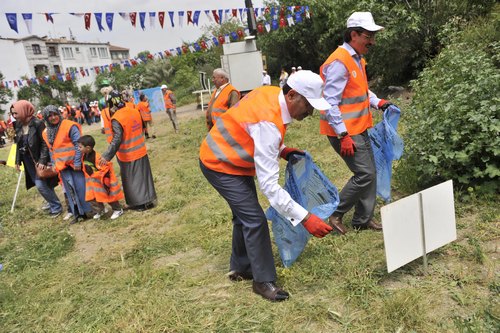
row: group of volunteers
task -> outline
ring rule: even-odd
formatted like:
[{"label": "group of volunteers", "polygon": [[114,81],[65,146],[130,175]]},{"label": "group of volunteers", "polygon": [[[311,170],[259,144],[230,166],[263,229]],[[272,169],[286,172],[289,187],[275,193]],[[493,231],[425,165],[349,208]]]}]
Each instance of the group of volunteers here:
[{"label": "group of volunteers", "polygon": [[[49,216],[56,217],[62,214],[63,206],[54,189],[58,184],[62,185],[67,213],[64,219],[73,224],[88,218],[100,219],[108,211],[104,204],[110,204],[112,211],[110,218],[115,219],[121,216],[124,211],[120,201],[124,198],[129,209],[142,211],[151,208],[155,205],[157,198],[145,142],[145,136],[151,128],[146,125],[153,120],[143,120],[144,114],[151,114],[145,97],[141,94],[140,110],[131,100],[129,94],[108,88],[103,90],[107,106],[101,111],[103,129],[108,145],[107,149],[101,154],[94,150],[96,140],[90,135],[84,135],[81,124],[64,116],[61,108],[54,105],[47,105],[41,112],[41,118],[35,115],[35,108],[29,101],[19,100],[11,106],[11,114],[15,120],[16,168],[24,167],[25,173],[26,188],[36,187],[46,202],[43,208],[48,211]],[[121,183],[116,177],[111,160],[115,155],[120,169]]]},{"label": "group of volunteers", "polygon": [[[279,87],[264,85],[252,91],[238,101],[239,93],[229,82],[227,73],[220,69],[214,70],[213,79],[216,87],[207,109],[206,119],[209,132],[200,147],[200,168],[207,180],[227,202],[233,215],[232,248],[228,276],[232,281],[253,280],[253,291],[271,301],[282,301],[289,298],[289,293],[276,284],[276,272],[266,216],[259,202],[254,179],[255,175],[261,191],[267,198],[271,206],[288,220],[294,226],[301,224],[313,236],[321,238],[333,231],[343,235],[349,232],[343,222],[343,215],[354,207],[351,225],[354,230],[372,229],[379,232],[383,227],[373,219],[376,199],[376,172],[373,153],[367,131],[373,124],[370,107],[384,111],[391,103],[378,97],[369,90],[364,56],[375,43],[375,34],[384,28],[376,24],[370,12],[355,12],[348,19],[343,43],[328,57],[321,67],[319,75],[307,70],[299,70],[289,76]],[[288,124],[294,119],[299,121],[312,114],[314,109],[320,110],[320,133],[326,136],[334,150],[339,154],[353,174],[340,193],[340,202],[335,212],[326,222],[299,205],[278,183],[279,173],[279,157],[287,160],[293,154],[303,155],[304,151],[284,146],[284,139]]]},{"label": "group of volunteers", "polygon": [[[371,108],[384,111],[391,103],[378,97],[369,90],[364,56],[375,43],[375,35],[384,28],[376,24],[370,12],[355,12],[348,19],[343,43],[325,60],[318,75],[309,70],[299,70],[287,77],[278,87],[266,84],[253,90],[242,98],[240,93],[229,81],[229,74],[222,68],[214,69],[212,78],[215,87],[206,111],[207,136],[200,145],[199,166],[206,179],[227,202],[232,212],[232,242],[228,276],[232,281],[253,280],[253,292],[271,301],[282,301],[289,298],[289,293],[276,284],[277,277],[267,219],[263,209],[259,203],[254,177],[272,207],[294,226],[302,225],[313,236],[321,238],[333,231],[342,235],[349,232],[343,222],[343,215],[354,207],[351,227],[356,230],[382,230],[382,226],[374,220],[376,196],[376,172],[373,153],[367,131],[373,124]],[[75,223],[91,213],[96,219],[106,212],[103,203],[109,203],[113,210],[112,219],[120,216],[124,210],[119,201],[124,197],[129,208],[143,210],[155,205],[156,193],[144,138],[153,137],[152,120],[145,95],[141,95],[137,106],[130,102],[130,97],[114,90],[102,88],[108,106],[100,111],[108,146],[101,155],[94,150],[95,140],[91,135],[83,135],[80,124],[63,117],[58,107],[50,105],[42,109],[43,121],[34,117],[34,108],[28,101],[18,101],[13,105],[16,121],[18,150],[15,164],[25,166],[27,188],[35,185],[50,206],[50,215],[58,216],[63,208],[53,189],[54,182],[61,182],[67,201],[68,209]],[[314,109],[320,110],[320,130],[353,174],[340,192],[340,203],[331,217],[325,222],[294,201],[288,192],[279,185],[279,157],[288,160],[292,154],[305,155],[304,151],[285,146],[284,140],[288,125],[294,120],[301,120],[313,114]],[[174,94],[164,85],[160,87],[164,95],[165,107],[176,132],[178,127]],[[54,165],[59,177],[42,179],[37,174],[37,168],[48,168],[50,160]],[[114,174],[111,160],[115,155],[120,168],[121,185]]]}]

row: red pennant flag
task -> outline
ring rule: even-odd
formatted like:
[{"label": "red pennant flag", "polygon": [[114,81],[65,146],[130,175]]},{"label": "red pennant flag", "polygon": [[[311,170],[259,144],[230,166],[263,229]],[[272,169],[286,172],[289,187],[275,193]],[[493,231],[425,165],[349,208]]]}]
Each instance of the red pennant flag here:
[{"label": "red pennant flag", "polygon": [[97,67],[94,67],[94,70],[96,74],[99,74],[100,72],[99,67],[95,66]]},{"label": "red pennant flag", "polygon": [[237,32],[237,36],[238,34],[239,38],[243,38],[244,37],[244,33],[242,29],[238,29]]},{"label": "red pennant flag", "polygon": [[279,23],[280,28],[282,28],[286,27],[286,22],[284,18],[280,18]]},{"label": "red pennant flag", "polygon": [[138,64],[136,60],[132,59],[130,61],[133,66],[136,66]]},{"label": "red pennant flag", "polygon": [[51,80],[56,81],[57,79],[56,75],[52,75]]},{"label": "red pennant flag", "polygon": [[13,82],[14,87],[18,87],[18,85],[15,79]]},{"label": "red pennant flag", "polygon": [[192,19],[192,11],[187,11],[187,24],[192,23],[194,26],[194,23]]},{"label": "red pennant flag", "polygon": [[44,79],[42,78],[38,78],[39,83],[42,84],[44,83]]},{"label": "red pennant flag", "polygon": [[136,17],[137,13],[136,12],[133,12],[129,13],[130,20],[133,27],[136,27]]},{"label": "red pennant flag", "polygon": [[207,45],[205,41],[201,41],[200,44],[201,48],[203,49],[207,49]]},{"label": "red pennant flag", "polygon": [[220,19],[217,13],[217,10],[212,10],[212,12],[215,22],[218,23],[220,22]]},{"label": "red pennant flag", "polygon": [[261,33],[261,35],[264,31],[264,26],[260,23],[258,24],[257,25],[257,29],[258,33]]},{"label": "red pennant flag", "polygon": [[149,53],[147,56],[148,59],[152,60],[154,58],[153,54]]},{"label": "red pennant flag", "polygon": [[163,10],[162,12],[158,12],[158,17],[161,28],[163,29],[164,23],[165,13]]},{"label": "red pennant flag", "polygon": [[54,23],[52,15],[52,13],[44,13],[47,21],[48,22]]},{"label": "red pennant flag", "polygon": [[167,50],[164,51],[165,55],[165,56],[170,57],[171,55],[171,53]]},{"label": "red pennant flag", "polygon": [[3,81],[0,81],[0,88],[5,88],[5,85]]},{"label": "red pennant flag", "polygon": [[83,69],[79,71],[81,72],[80,73],[82,77],[85,77],[85,72]]},{"label": "red pennant flag", "polygon": [[221,45],[224,44],[225,40],[224,36],[220,35],[218,37],[219,42]]},{"label": "red pennant flag", "polygon": [[67,81],[70,81],[71,80],[71,76],[70,73],[66,73],[65,77]]},{"label": "red pennant flag", "polygon": [[91,13],[85,13],[84,16],[85,29],[88,30],[90,30],[91,20]]},{"label": "red pennant flag", "polygon": [[184,54],[188,53],[189,50],[187,46],[185,45],[183,45],[182,48],[182,50]]},{"label": "red pennant flag", "polygon": [[232,15],[233,17],[237,17],[237,9],[232,9]]}]

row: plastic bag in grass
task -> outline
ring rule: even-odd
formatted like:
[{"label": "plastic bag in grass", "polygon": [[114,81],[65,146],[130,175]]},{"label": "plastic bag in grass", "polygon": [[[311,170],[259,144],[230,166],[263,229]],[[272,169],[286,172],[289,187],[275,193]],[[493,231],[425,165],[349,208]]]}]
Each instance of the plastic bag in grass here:
[{"label": "plastic bag in grass", "polygon": [[393,105],[390,105],[383,114],[383,120],[368,131],[375,159],[377,178],[377,194],[386,202],[390,201],[391,196],[392,161],[400,158],[403,152],[404,146],[403,142],[397,131],[397,127],[400,116],[400,109]]},{"label": "plastic bag in grass", "polygon": [[[304,156],[298,155],[291,155],[286,168],[284,189],[288,192],[295,201],[310,212],[325,220],[336,210],[339,202],[339,196],[336,188],[314,163],[310,155],[307,152]],[[272,228],[275,240],[282,262],[285,267],[290,267],[302,252],[311,236],[301,223],[294,227],[288,220],[277,212],[274,208],[270,207],[266,213],[267,218],[272,221]]]}]

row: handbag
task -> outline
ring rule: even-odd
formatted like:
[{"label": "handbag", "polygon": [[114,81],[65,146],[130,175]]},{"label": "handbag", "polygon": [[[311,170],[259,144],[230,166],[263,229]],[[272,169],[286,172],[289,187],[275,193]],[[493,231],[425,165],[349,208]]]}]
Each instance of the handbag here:
[{"label": "handbag", "polygon": [[48,165],[45,169],[41,164],[36,163],[31,151],[27,145],[27,147],[33,161],[35,164],[35,170],[36,174],[39,179],[45,179],[52,178],[58,176],[58,172],[52,165]]}]

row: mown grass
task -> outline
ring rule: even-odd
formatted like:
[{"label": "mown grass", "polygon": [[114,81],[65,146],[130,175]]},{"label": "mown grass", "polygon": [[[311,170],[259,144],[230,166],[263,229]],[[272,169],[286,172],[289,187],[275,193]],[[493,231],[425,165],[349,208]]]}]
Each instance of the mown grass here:
[{"label": "mown grass", "polygon": [[[323,239],[311,239],[298,261],[290,268],[283,267],[274,249],[279,281],[292,295],[289,301],[277,304],[268,302],[253,293],[249,282],[232,283],[226,278],[231,244],[231,214],[226,204],[204,178],[198,168],[198,147],[206,132],[202,113],[193,118],[181,118],[181,131],[176,135],[167,119],[157,114],[156,128],[158,139],[147,142],[159,199],[157,208],[141,213],[129,211],[118,220],[87,221],[71,227],[60,219],[50,220],[39,209],[42,201],[35,189],[25,190],[22,182],[15,213],[9,213],[18,175],[12,168],[0,167],[2,190],[0,197],[0,261],[5,267],[0,273],[0,332],[495,332],[499,330],[500,306],[499,300],[498,241],[500,237],[498,198],[480,199],[457,204],[458,240],[430,254],[428,273],[423,272],[419,259],[390,274],[386,271],[382,233],[350,231],[346,236],[331,235]],[[349,177],[349,172],[325,139],[317,134],[318,114],[289,127],[286,144],[308,150],[334,184],[341,187]],[[97,150],[104,151],[104,137],[93,130],[98,141]],[[0,149],[0,159],[5,159],[9,151]],[[260,196],[262,206],[269,207],[266,199]],[[396,192],[396,198],[410,193]]]}]

